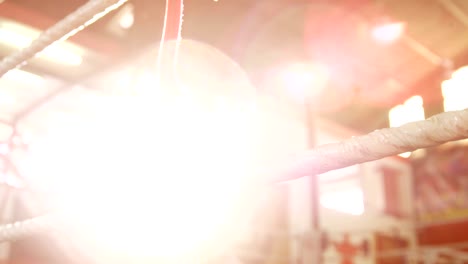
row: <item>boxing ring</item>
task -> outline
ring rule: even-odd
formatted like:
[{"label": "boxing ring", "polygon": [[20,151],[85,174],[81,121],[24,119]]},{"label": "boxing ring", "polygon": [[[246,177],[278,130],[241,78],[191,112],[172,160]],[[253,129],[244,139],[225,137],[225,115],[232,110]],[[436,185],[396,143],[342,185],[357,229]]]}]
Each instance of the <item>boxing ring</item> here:
[{"label": "boxing ring", "polygon": [[[275,168],[261,176],[267,184],[280,182],[323,173],[352,165],[376,160],[402,153],[435,146],[449,142],[468,138],[468,110],[449,112],[436,115],[426,120],[407,124],[400,127],[378,130],[366,135],[354,137],[339,143],[327,144],[298,154],[294,162],[280,168]],[[41,51],[56,41],[63,40],[75,34],[106,14],[124,4],[126,0],[92,0],[41,34],[31,45],[8,56],[0,62],[0,76],[22,65]],[[4,225],[0,227],[0,242],[16,240],[43,232],[50,232],[60,225],[59,217],[55,215],[43,215],[24,221]],[[161,50],[165,41],[172,39],[180,40],[183,5],[183,0],[166,0],[166,15]],[[14,128],[19,119],[14,117],[14,122],[10,125]]]}]

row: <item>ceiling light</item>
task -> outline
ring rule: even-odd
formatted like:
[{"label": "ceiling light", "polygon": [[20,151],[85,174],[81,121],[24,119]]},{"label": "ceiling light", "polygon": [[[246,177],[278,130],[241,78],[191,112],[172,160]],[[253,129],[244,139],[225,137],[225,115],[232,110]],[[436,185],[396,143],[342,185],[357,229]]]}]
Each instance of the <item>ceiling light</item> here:
[{"label": "ceiling light", "polygon": [[79,55],[68,50],[64,48],[60,47],[59,43],[49,46],[45,49],[39,54],[39,57],[43,57],[45,59],[49,60],[63,64],[74,66],[79,66],[83,62],[83,58]]},{"label": "ceiling light", "polygon": [[120,13],[119,22],[118,20],[120,27],[122,27],[124,29],[128,29],[132,27],[134,23],[134,10],[133,5],[129,4],[127,4],[127,5],[123,7]]},{"label": "ceiling light", "polygon": [[11,94],[6,91],[2,90],[0,90],[0,107],[5,107],[14,105],[16,103],[16,99]]},{"label": "ceiling light", "polygon": [[452,74],[452,78],[441,83],[442,94],[444,98],[444,111],[453,111],[462,110],[468,108],[468,100],[466,99],[468,95],[468,91],[466,87],[468,83],[468,67],[465,66],[459,69]]},{"label": "ceiling light", "polygon": [[[39,36],[40,31],[16,23],[3,21],[0,24],[0,43],[17,49],[21,49],[29,46],[31,42]],[[43,50],[38,56],[38,57],[58,63],[66,65],[77,66],[81,64],[83,59],[80,53],[82,53],[78,47],[70,43],[64,42],[58,42]]]},{"label": "ceiling light", "polygon": [[40,76],[26,71],[17,69],[13,69],[6,73],[2,78],[2,80],[3,80],[11,82],[27,84],[33,84],[37,85],[43,82],[44,81],[43,77]]},{"label": "ceiling light", "polygon": [[405,158],[409,158],[411,156],[412,152],[404,152],[406,153],[402,153],[397,156],[399,156]]},{"label": "ceiling light", "polygon": [[320,204],[325,208],[329,209],[343,213],[354,215],[361,215],[365,212],[364,203],[364,196],[361,188],[355,187],[351,187],[344,189],[325,193],[321,195],[320,200]]},{"label": "ceiling light", "polygon": [[423,120],[425,119],[425,114],[423,104],[423,100],[421,96],[413,96],[404,102],[404,104],[393,107],[389,112],[389,122],[391,127],[398,127],[411,122]]},{"label": "ceiling light", "polygon": [[379,25],[374,27],[371,32],[374,39],[378,42],[384,44],[389,44],[393,43],[399,39],[403,34],[405,29],[405,23],[399,22],[395,22],[393,23],[388,23]]},{"label": "ceiling light", "polygon": [[[388,115],[389,119],[390,127],[398,127],[411,122],[423,120],[425,119],[425,113],[423,105],[423,98],[420,96],[413,96],[407,100],[401,105],[397,105],[390,110]],[[400,157],[407,158],[411,156],[411,152],[407,152],[399,154]]]},{"label": "ceiling light", "polygon": [[322,65],[320,65],[308,62],[301,62],[288,65],[288,66],[283,69],[280,75],[281,81],[283,85],[291,96],[303,100],[308,97],[314,97],[320,94],[325,86],[329,78],[329,72],[327,68]]},{"label": "ceiling light", "polygon": [[106,30],[110,33],[120,37],[125,37],[129,33],[128,30],[133,26],[135,22],[135,18],[134,7],[132,4],[128,3],[118,10],[116,13],[107,24],[106,26]]}]

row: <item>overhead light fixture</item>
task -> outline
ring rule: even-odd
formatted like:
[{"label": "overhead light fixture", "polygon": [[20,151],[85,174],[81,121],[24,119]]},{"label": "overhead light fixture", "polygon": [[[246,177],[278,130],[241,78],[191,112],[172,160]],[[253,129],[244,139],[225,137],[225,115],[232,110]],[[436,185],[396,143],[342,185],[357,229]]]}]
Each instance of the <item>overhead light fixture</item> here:
[{"label": "overhead light fixture", "polygon": [[[407,100],[402,104],[394,107],[389,111],[388,115],[389,119],[390,127],[398,127],[408,123],[423,120],[425,119],[425,113],[423,103],[423,98],[417,95],[412,97]],[[412,154],[410,153],[403,153],[398,156],[407,158]]]},{"label": "overhead light fixture", "polygon": [[329,79],[329,71],[325,66],[309,62],[300,62],[298,63],[294,63],[287,66],[281,71],[280,76],[282,84],[290,95],[302,101],[306,98],[314,97],[320,94],[323,90],[325,86]]},{"label": "overhead light fixture", "polygon": [[120,12],[119,16],[119,25],[124,29],[128,29],[132,27],[134,23],[134,9],[133,5],[129,4],[128,4],[124,6]]},{"label": "overhead light fixture", "polygon": [[128,36],[126,35],[130,32],[127,31],[134,25],[135,19],[135,14],[134,7],[131,3],[127,3],[121,8],[120,8],[107,24],[106,28],[108,32],[121,37]]},{"label": "overhead light fixture", "polygon": [[401,105],[396,106],[389,111],[389,122],[391,127],[398,127],[411,122],[422,120],[424,120],[425,116],[423,104],[423,100],[421,96],[413,96],[407,100]]},{"label": "overhead light fixture", "polygon": [[[38,75],[22,70],[17,69],[13,69],[6,73],[0,80],[0,88],[5,87],[12,87],[12,89],[17,88],[22,85],[28,87],[32,86],[36,87],[44,83],[44,78]],[[10,107],[17,103],[18,99],[12,91],[13,90],[0,89],[0,107]]]},{"label": "overhead light fixture", "polygon": [[1,80],[5,80],[10,82],[28,84],[33,84],[37,85],[43,82],[44,78],[38,75],[22,70],[17,69],[13,69],[8,72],[3,76]]},{"label": "overhead light fixture", "polygon": [[[16,23],[5,21],[0,21],[0,43],[13,48],[19,49],[24,48],[30,45],[30,43],[40,35],[40,31]],[[83,59],[80,53],[82,53],[79,47],[67,42],[57,42],[42,51],[37,57],[64,65],[77,66],[81,65]]]},{"label": "overhead light fixture", "polygon": [[17,69],[13,69],[5,74],[2,78],[2,79],[15,82],[32,84],[36,84],[40,83],[44,81],[43,77],[36,74],[29,72]]},{"label": "overhead light fixture", "polygon": [[407,158],[411,157],[412,153],[410,152],[404,152],[406,153],[402,153],[398,155],[403,158]]},{"label": "overhead light fixture", "polygon": [[468,83],[468,65],[457,70],[452,74],[451,79],[442,82],[441,87],[442,93],[444,100],[444,111],[453,111],[462,110],[468,108],[468,102],[467,98],[468,94],[468,91],[466,87]]},{"label": "overhead light fixture", "polygon": [[357,187],[353,187],[345,188],[343,189],[325,193],[320,196],[320,203],[322,207],[339,212],[352,215],[361,215],[365,212],[364,199],[364,195],[362,189]]},{"label": "overhead light fixture", "polygon": [[373,38],[378,42],[382,44],[391,44],[398,40],[403,34],[405,30],[406,26],[406,24],[402,22],[393,22],[391,23],[386,23],[378,25],[373,28],[371,32]]}]

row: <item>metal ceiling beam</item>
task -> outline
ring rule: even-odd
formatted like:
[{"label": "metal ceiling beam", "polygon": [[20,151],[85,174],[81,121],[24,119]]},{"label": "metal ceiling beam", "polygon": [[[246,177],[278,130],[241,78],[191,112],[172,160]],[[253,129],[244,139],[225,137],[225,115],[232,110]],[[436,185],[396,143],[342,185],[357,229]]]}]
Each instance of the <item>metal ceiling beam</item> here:
[{"label": "metal ceiling beam", "polygon": [[439,2],[444,9],[453,16],[453,18],[468,28],[468,14],[466,13],[457,5],[451,0],[439,0]]},{"label": "metal ceiling beam", "polygon": [[417,40],[406,35],[403,39],[405,45],[425,59],[435,65],[439,65],[443,64],[444,60],[444,58],[443,58]]}]

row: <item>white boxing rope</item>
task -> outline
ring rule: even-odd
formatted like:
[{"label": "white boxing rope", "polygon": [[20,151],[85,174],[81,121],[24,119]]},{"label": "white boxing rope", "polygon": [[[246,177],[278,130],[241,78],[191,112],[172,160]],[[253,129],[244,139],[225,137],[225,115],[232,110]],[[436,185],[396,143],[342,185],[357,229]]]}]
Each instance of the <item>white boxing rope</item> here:
[{"label": "white boxing rope", "polygon": [[[410,123],[397,128],[391,128],[379,130],[366,135],[352,138],[343,142],[330,144],[318,147],[310,151],[297,162],[291,166],[281,174],[276,174],[275,180],[283,180],[296,178],[309,175],[313,175],[355,164],[379,159],[404,152],[412,151],[423,148],[439,145],[446,142],[463,139],[468,137],[468,109],[464,110],[444,113],[432,117],[424,121]],[[55,226],[52,224],[54,217],[49,216],[44,216],[33,219],[8,225],[0,226],[0,241],[7,241],[20,238],[41,231],[50,230]]]},{"label": "white boxing rope", "polygon": [[[80,31],[108,13],[124,4],[128,0],[91,0],[45,31],[26,48],[19,50],[4,58],[0,62],[0,78],[9,71],[25,64],[28,60],[32,58],[49,46],[58,41],[64,40]],[[43,232],[49,232],[57,229],[57,223],[60,223],[56,216],[51,214],[0,226],[0,242],[12,241]]]},{"label": "white boxing rope", "polygon": [[20,239],[45,232],[55,231],[60,223],[59,218],[53,214],[48,215],[40,216],[26,220],[12,223],[0,226],[0,242],[14,241]]},{"label": "white boxing rope", "polygon": [[[407,124],[397,128],[382,129],[363,136],[358,136],[342,142],[321,146],[307,152],[291,164],[287,164],[280,170],[275,170],[265,175],[268,182],[288,180],[318,174],[356,164],[371,161],[398,154],[438,145],[447,142],[468,138],[468,109],[466,110],[443,113],[432,117],[426,120]],[[27,47],[14,53],[0,61],[0,77],[9,71],[23,64],[50,45],[57,41],[66,39],[106,14],[124,4],[127,0],[90,0],[84,5],[44,32]],[[0,242],[10,241],[19,239],[43,232],[49,232],[57,230],[63,221],[60,217],[50,214],[6,225],[0,226]]]},{"label": "white boxing rope", "polygon": [[128,0],[91,0],[67,16],[45,31],[27,47],[16,52],[4,58],[0,63],[0,78],[9,71],[24,64],[26,62],[55,42],[63,40],[75,34],[91,24],[111,11],[119,7]]},{"label": "white boxing rope", "polygon": [[273,171],[274,175],[264,175],[269,179],[277,181],[289,180],[311,175],[315,175],[353,165],[376,160],[406,152],[414,151],[418,149],[432,147],[448,142],[468,138],[468,109],[465,110],[441,113],[423,121],[414,122],[406,124],[400,127],[378,130],[366,135],[354,137],[350,139],[337,143],[327,144],[313,149],[300,156],[293,164],[287,164],[280,170]]}]

